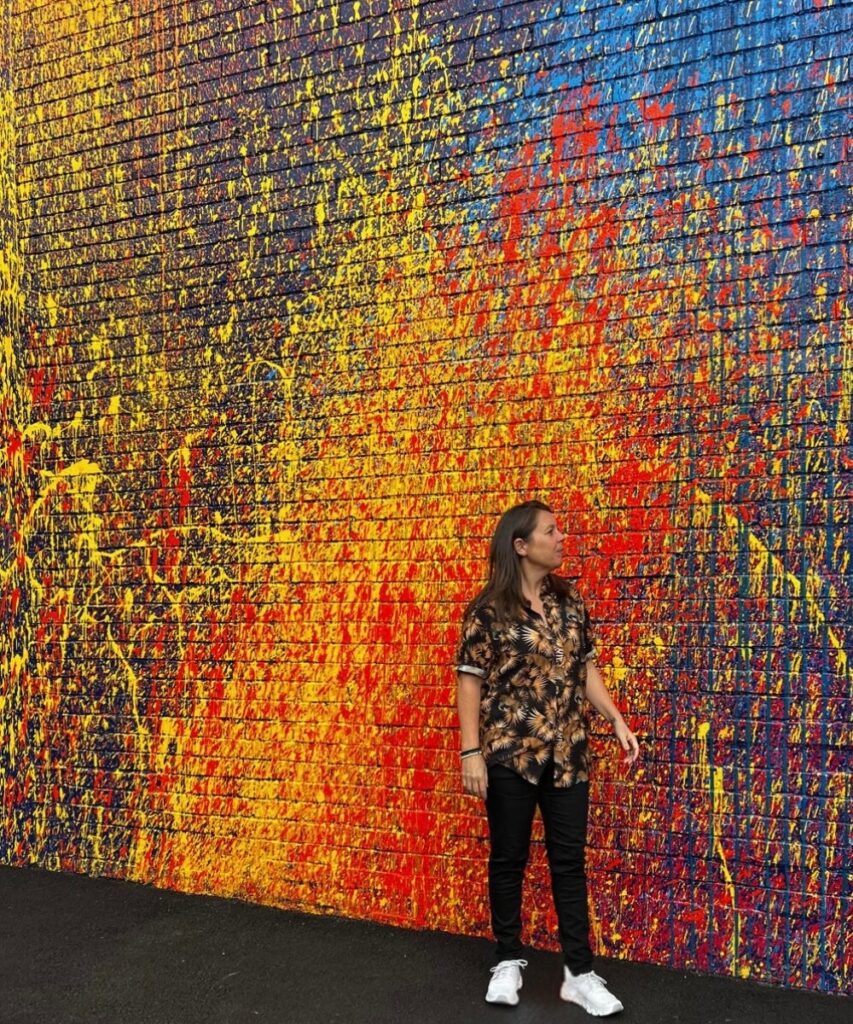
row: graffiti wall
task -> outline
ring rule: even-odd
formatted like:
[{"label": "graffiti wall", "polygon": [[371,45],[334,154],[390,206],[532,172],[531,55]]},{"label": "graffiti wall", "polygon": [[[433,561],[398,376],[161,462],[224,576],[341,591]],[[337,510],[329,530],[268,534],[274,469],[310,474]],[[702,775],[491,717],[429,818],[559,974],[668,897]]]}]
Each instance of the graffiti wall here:
[{"label": "graffiti wall", "polygon": [[[579,577],[601,634],[606,681],[643,741],[641,766],[627,771],[602,727],[596,728],[590,856],[595,950],[602,954],[833,992],[848,990],[849,843],[851,360],[844,233],[851,5],[827,0],[589,2],[138,0],[12,0],[3,17],[12,66],[2,79],[3,285],[0,723],[5,774],[0,859],[405,925],[487,935],[484,815],[460,787],[452,665],[461,609],[482,580],[488,535],[504,506],[534,495],[552,504],[571,541],[566,572]],[[548,947],[553,921],[541,845],[531,865],[529,940]]]}]

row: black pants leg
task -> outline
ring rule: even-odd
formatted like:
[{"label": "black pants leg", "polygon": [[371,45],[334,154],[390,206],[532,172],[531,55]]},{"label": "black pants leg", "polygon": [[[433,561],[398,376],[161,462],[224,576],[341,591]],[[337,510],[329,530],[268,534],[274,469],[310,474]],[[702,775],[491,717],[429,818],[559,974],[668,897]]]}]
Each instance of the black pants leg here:
[{"label": "black pants leg", "polygon": [[524,954],[521,939],[521,910],[523,879],[528,857],[533,818],[538,804],[542,814],[561,944],[565,961],[574,974],[591,970],[592,956],[588,939],[589,926],[584,861],[588,803],[588,783],[578,783],[571,787],[558,789],[553,785],[553,765],[549,764],[539,785],[531,784],[511,769],[498,765],[490,767],[486,806],[490,830],[489,889],[492,926],[497,943],[497,960],[516,959]]},{"label": "black pants leg", "polygon": [[497,944],[497,960],[516,959],[524,955],[521,940],[521,903],[523,880],[528,857],[532,824],[537,804],[537,787],[528,782],[515,772],[501,765],[489,766],[486,805],[490,832],[489,889],[492,928]]},{"label": "black pants leg", "polygon": [[553,769],[550,765],[539,785],[539,803],[545,830],[545,839],[552,883],[553,897],[558,919],[559,937],[565,963],[574,975],[592,970],[592,953],[589,943],[589,918],[585,866],[585,858],[589,789],[588,782],[579,782],[567,788],[556,788],[553,784]]}]

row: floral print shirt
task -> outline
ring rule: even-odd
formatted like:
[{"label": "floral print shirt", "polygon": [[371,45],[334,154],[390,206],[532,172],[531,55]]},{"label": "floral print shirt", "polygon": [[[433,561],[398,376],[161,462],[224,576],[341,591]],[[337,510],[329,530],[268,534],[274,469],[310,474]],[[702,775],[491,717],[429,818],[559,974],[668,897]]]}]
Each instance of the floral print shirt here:
[{"label": "floral print shirt", "polygon": [[555,786],[566,787],[588,779],[587,722],[585,707],[586,662],[596,656],[595,639],[587,609],[576,587],[570,583],[568,595],[561,599],[545,581],[542,596],[545,618],[526,608],[517,619],[499,623],[491,606],[478,606],[465,616],[457,660],[457,671],[474,674],[483,680],[480,710],[480,741],[487,764],[502,764],[514,770],[531,783],[538,783],[549,760],[553,757]]}]

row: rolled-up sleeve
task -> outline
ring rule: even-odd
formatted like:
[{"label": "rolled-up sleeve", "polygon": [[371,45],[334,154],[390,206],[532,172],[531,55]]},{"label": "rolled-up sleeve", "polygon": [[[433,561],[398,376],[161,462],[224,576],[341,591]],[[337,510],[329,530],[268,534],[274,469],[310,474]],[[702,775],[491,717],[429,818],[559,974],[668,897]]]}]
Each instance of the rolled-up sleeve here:
[{"label": "rolled-up sleeve", "polygon": [[482,608],[476,608],[466,614],[463,622],[460,642],[456,658],[456,671],[478,676],[483,679],[488,678],[494,661],[494,645],[490,619],[486,610]]},{"label": "rolled-up sleeve", "polygon": [[588,608],[584,602],[584,632],[583,647],[581,656],[584,661],[590,661],[594,660],[598,657],[597,640],[597,632],[591,620]]}]

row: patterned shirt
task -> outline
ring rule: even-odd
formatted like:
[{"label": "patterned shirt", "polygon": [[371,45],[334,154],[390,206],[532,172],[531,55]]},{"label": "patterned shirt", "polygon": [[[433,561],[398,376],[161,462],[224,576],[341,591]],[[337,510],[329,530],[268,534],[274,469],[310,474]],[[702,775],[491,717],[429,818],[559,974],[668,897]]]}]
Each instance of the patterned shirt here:
[{"label": "patterned shirt", "polygon": [[544,619],[529,607],[508,623],[497,622],[492,606],[478,606],[464,617],[456,670],[478,676],[483,680],[480,710],[480,743],[487,764],[504,764],[534,784],[538,783],[549,760],[553,757],[555,786],[566,787],[588,779],[587,716],[584,709],[587,661],[596,657],[595,638],[586,607],[575,585],[569,582],[569,594],[561,599],[545,581],[542,592]]}]

